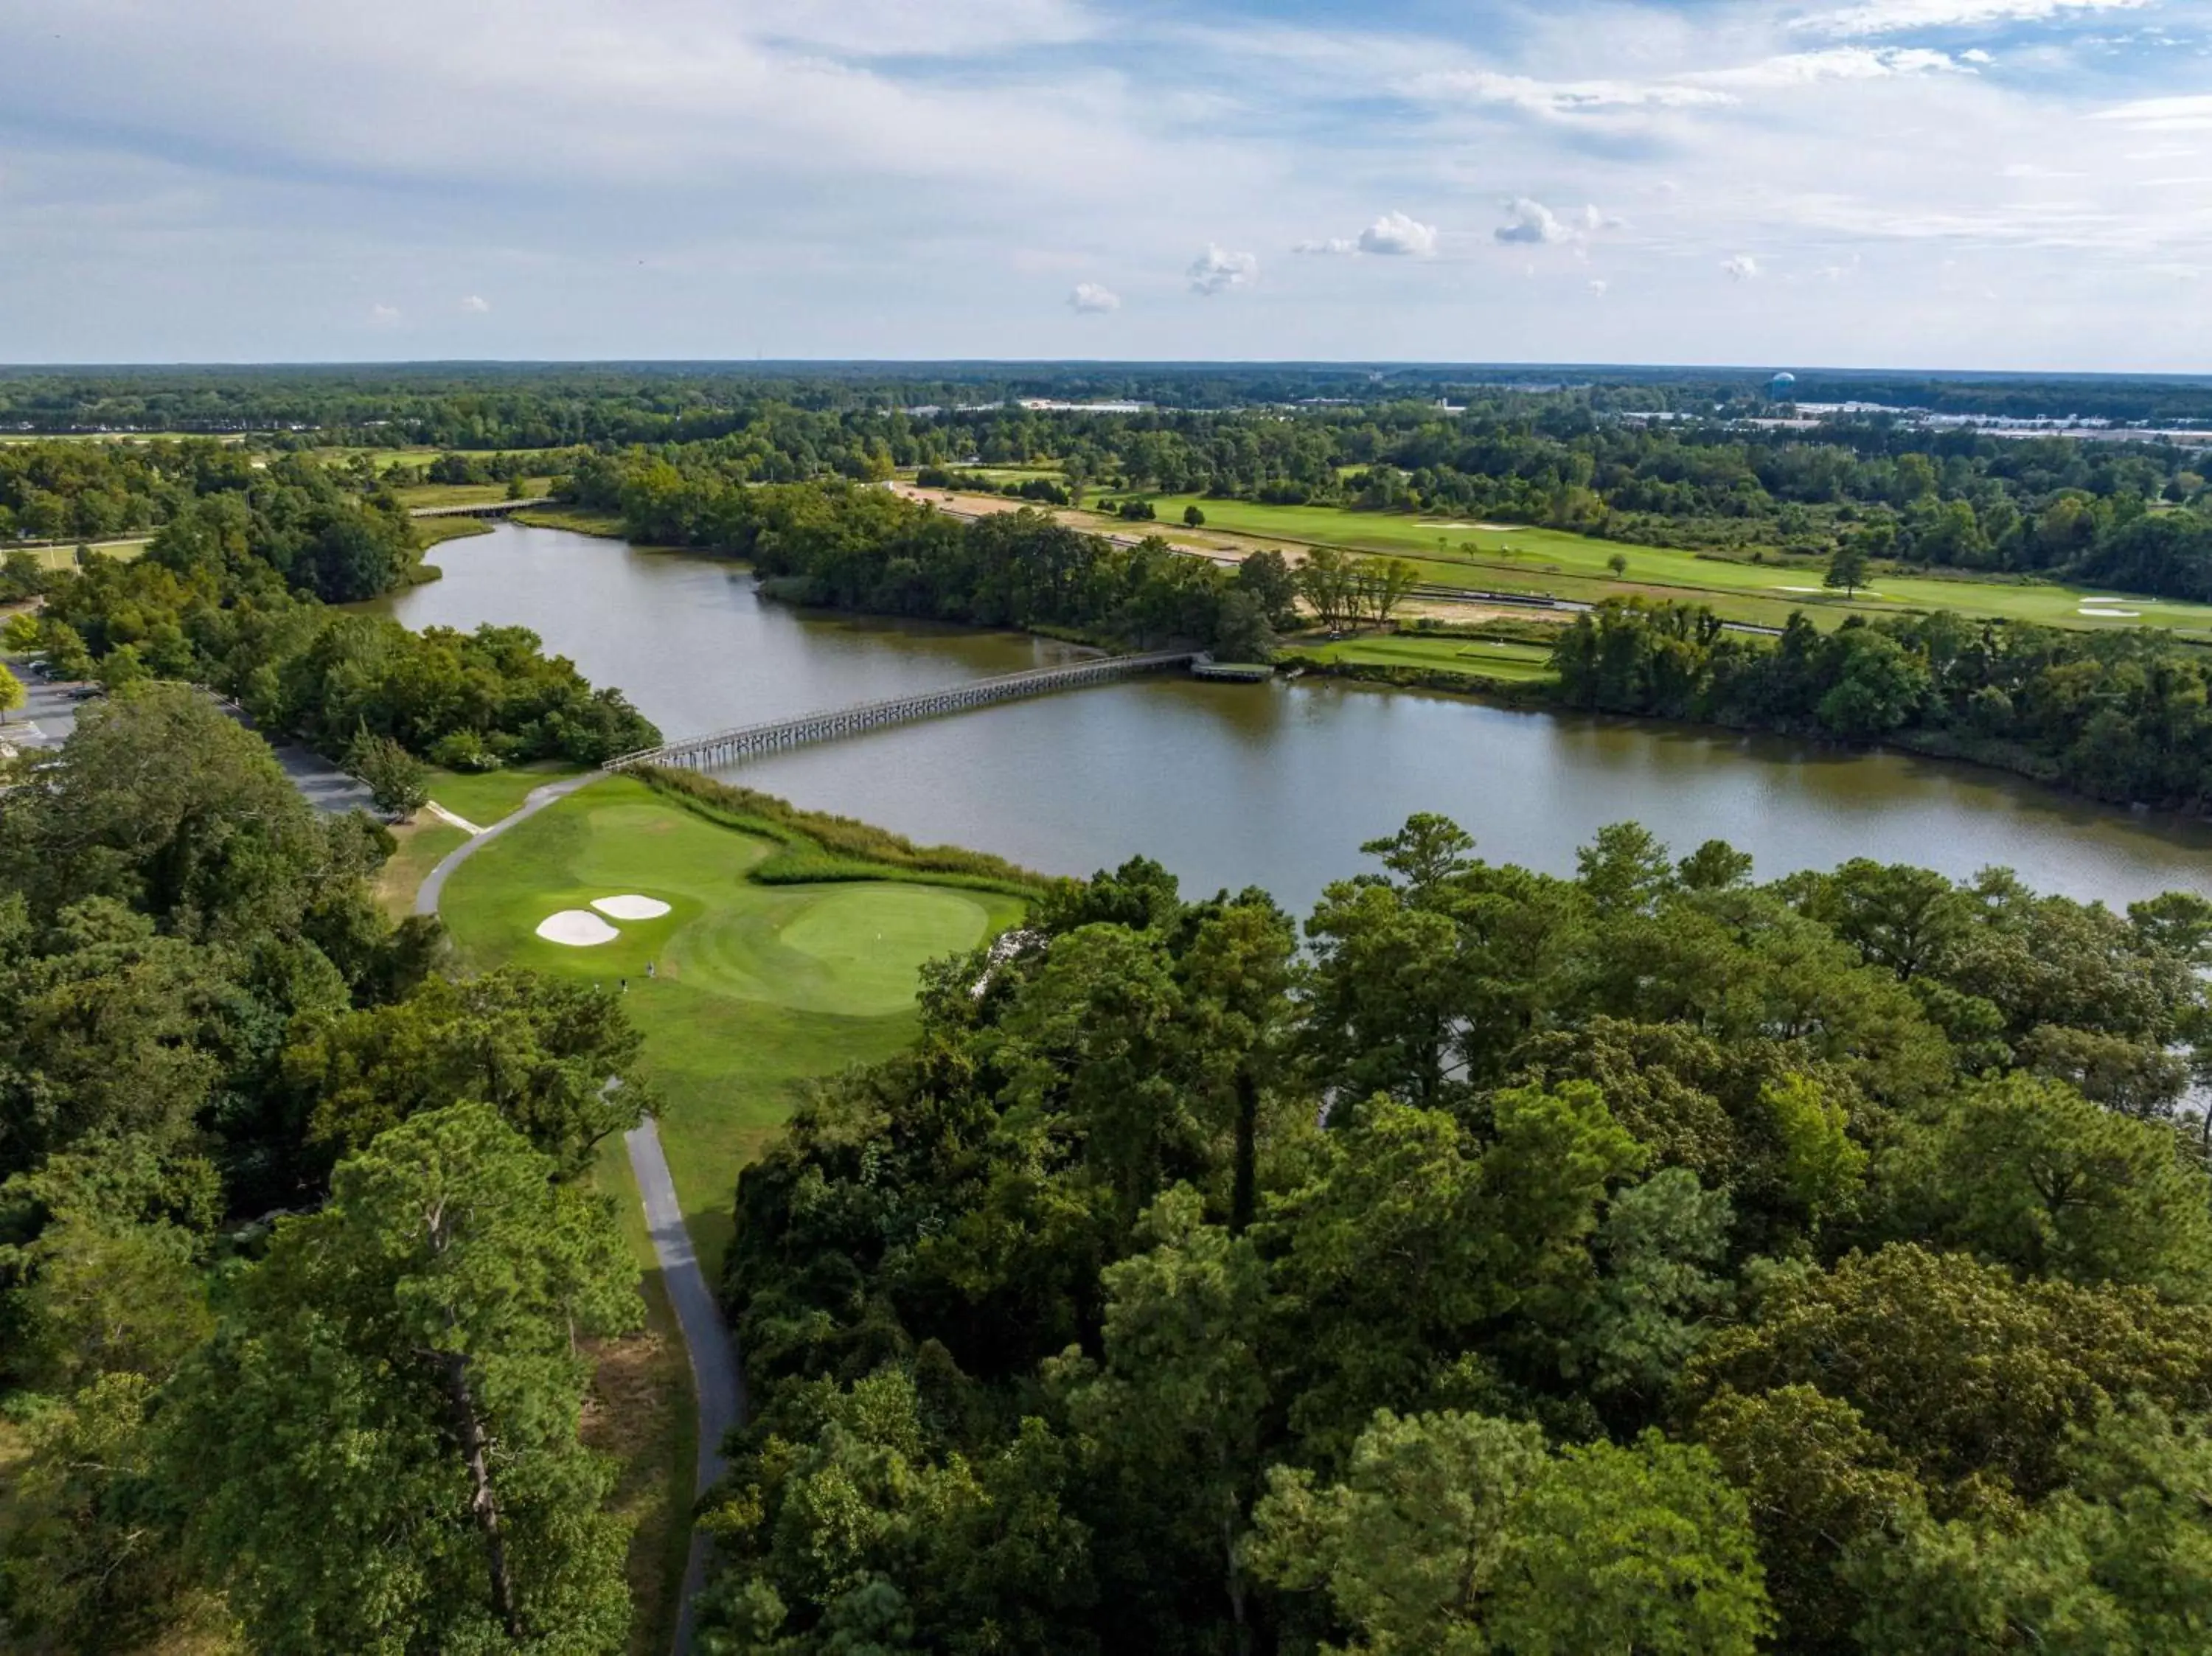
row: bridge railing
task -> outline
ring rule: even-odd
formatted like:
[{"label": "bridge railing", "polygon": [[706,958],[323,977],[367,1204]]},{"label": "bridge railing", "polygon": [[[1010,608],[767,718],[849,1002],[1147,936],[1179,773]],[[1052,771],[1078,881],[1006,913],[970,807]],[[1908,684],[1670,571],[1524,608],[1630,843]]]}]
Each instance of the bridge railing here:
[{"label": "bridge railing", "polygon": [[645,765],[734,762],[746,757],[965,709],[1189,664],[1195,652],[1162,652],[1141,655],[1112,657],[982,678],[939,688],[729,729],[618,755],[605,761],[603,768],[614,772]]}]

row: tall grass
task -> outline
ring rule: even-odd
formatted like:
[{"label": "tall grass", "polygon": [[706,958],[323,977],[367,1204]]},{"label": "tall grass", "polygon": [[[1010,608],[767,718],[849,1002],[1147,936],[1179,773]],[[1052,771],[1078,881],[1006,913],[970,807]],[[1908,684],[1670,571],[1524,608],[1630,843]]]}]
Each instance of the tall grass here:
[{"label": "tall grass", "polygon": [[776,796],[719,781],[687,769],[642,765],[628,772],[654,791],[712,822],[773,841],[780,849],[748,871],[750,879],[770,885],[844,881],[903,880],[990,890],[1034,899],[1055,882],[1003,858],[955,846],[916,846],[904,837],[853,818],[803,810]]}]

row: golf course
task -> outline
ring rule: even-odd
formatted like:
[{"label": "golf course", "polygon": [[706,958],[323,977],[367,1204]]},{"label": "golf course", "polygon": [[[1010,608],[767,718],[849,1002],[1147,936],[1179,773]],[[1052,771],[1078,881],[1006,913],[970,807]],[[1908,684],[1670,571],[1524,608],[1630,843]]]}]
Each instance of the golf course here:
[{"label": "golf course", "polygon": [[[661,1137],[688,1226],[712,1281],[732,1231],[732,1198],[738,1170],[789,1113],[811,1079],[889,1056],[911,1036],[919,971],[927,961],[974,948],[1019,918],[1021,899],[991,890],[885,879],[768,885],[750,875],[780,849],[775,842],[723,826],[627,777],[608,776],[502,833],[453,873],[441,908],[466,970],[514,965],[558,976],[624,987],[626,1010],[645,1035],[648,1079],[657,1095]],[[605,943],[567,946],[538,935],[548,918],[570,911],[620,915],[622,896],[667,904],[666,913],[640,919],[613,918]]]},{"label": "golf course", "polygon": [[[1586,603],[1623,595],[1707,604],[1725,619],[1777,628],[1800,610],[1825,628],[1849,617],[1947,610],[1967,616],[2087,629],[2155,626],[2212,641],[2212,606],[2029,578],[1882,571],[1851,594],[1824,586],[1826,560],[1768,554],[1760,559],[1625,543],[1559,530],[1322,505],[1289,506],[1195,494],[1135,492],[1128,497],[1150,500],[1156,517],[1135,525],[1101,511],[1060,509],[1052,514],[1075,527],[1121,536],[1153,532],[1187,549],[1235,556],[1272,547],[1296,557],[1311,547],[1403,558],[1417,566],[1423,581],[1442,586],[1549,596]],[[1008,510],[1017,504],[985,496],[956,495],[956,510]],[[1185,513],[1194,507],[1203,525],[1186,526]]]}]

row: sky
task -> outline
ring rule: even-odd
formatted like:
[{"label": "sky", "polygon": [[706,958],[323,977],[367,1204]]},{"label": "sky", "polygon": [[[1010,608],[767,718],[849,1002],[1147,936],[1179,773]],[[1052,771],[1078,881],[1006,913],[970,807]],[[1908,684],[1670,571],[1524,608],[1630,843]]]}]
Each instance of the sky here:
[{"label": "sky", "polygon": [[1646,362],[2212,372],[2212,0],[0,0],[0,361],[927,358]]}]

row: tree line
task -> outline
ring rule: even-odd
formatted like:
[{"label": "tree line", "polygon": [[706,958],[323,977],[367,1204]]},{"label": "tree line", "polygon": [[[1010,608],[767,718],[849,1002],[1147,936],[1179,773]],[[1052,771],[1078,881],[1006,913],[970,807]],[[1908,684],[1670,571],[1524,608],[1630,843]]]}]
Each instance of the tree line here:
[{"label": "tree line", "polygon": [[239,701],[264,729],[296,736],[332,758],[343,758],[362,737],[387,738],[422,758],[465,770],[555,756],[587,764],[659,742],[659,734],[617,689],[592,688],[565,658],[546,656],[536,634],[520,628],[410,630],[394,622],[332,607],[387,591],[411,579],[422,554],[409,519],[389,492],[375,486],[366,495],[341,486],[325,467],[291,459],[181,504],[137,561],[100,558],[40,580],[43,609],[10,622],[10,646],[39,651],[62,676],[98,678],[112,688],[148,677],[204,683]]},{"label": "tree line", "polygon": [[1559,700],[1570,707],[1907,745],[1925,752],[2004,766],[2102,800],[2200,812],[2212,804],[2212,666],[2195,647],[2150,629],[2087,634],[1999,621],[1971,621],[1947,612],[1872,621],[1856,616],[1826,634],[1798,613],[1773,641],[1731,632],[1704,605],[1613,599],[1575,619],[1553,647]]},{"label": "tree line", "polygon": [[2002,870],[1966,883],[1869,861],[1757,885],[1747,857],[1714,841],[1679,859],[1632,824],[1602,830],[1568,879],[1485,862],[1449,822],[1416,816],[1298,925],[1256,889],[1194,901],[1142,859],[1047,898],[1007,943],[932,969],[908,1052],[826,1084],[741,1180],[725,1288],[758,1410],[706,1515],[726,1562],[701,1611],[702,1649],[728,1653],[883,1650],[1207,1653],[1677,1650],[1917,1656],[1931,1650],[2193,1648],[2211,1603],[2212,1187],[2187,1090],[2204,1034],[2212,905],[2176,895],[2113,912],[2032,893]]},{"label": "tree line", "polygon": [[770,592],[806,604],[995,626],[1063,631],[1141,646],[1186,641],[1235,659],[1264,659],[1273,646],[1273,629],[1294,619],[1296,589],[1285,561],[1272,554],[1249,560],[1233,573],[1176,552],[1155,537],[1125,546],[1024,509],[963,520],[879,488],[835,484],[753,485],[714,464],[635,455],[576,470],[562,491],[580,503],[617,510],[632,540],[718,550],[752,561]]}]

